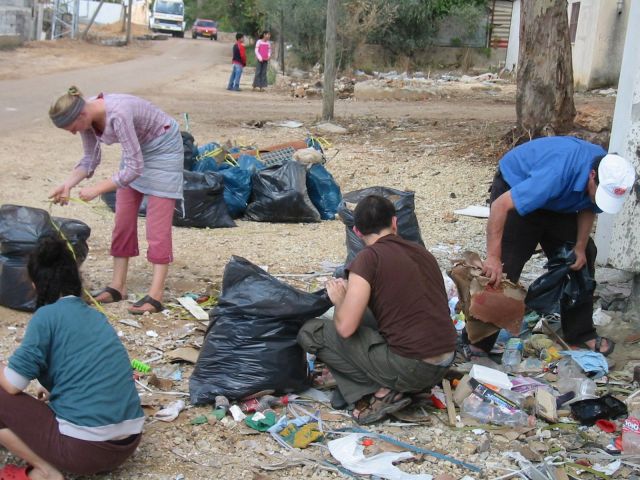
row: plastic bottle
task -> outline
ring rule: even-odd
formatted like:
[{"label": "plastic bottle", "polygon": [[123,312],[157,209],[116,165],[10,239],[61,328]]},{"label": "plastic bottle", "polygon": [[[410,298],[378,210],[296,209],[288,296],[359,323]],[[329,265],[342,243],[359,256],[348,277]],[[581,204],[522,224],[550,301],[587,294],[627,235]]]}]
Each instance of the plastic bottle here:
[{"label": "plastic bottle", "polygon": [[269,395],[265,395],[265,396],[258,398],[251,399],[241,403],[240,406],[241,411],[245,413],[257,412],[261,412],[270,408],[274,406],[280,406],[287,405],[289,400],[288,396],[276,397]]},{"label": "plastic bottle", "polygon": [[508,372],[512,372],[516,370],[520,364],[522,359],[523,344],[520,338],[514,337],[508,340],[502,358],[502,363],[504,370]]},{"label": "plastic bottle", "polygon": [[622,428],[622,446],[624,454],[640,454],[640,411],[634,410],[625,421]]}]

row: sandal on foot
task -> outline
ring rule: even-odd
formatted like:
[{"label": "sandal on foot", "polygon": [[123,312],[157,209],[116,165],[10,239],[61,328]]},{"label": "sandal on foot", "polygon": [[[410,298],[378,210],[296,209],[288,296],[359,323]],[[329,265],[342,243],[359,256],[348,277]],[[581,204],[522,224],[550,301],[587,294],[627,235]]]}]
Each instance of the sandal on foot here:
[{"label": "sandal on foot", "polygon": [[[105,304],[120,302],[123,298],[121,292],[116,289],[109,286],[105,286],[102,290],[92,293],[92,296],[98,303]],[[109,294],[110,298],[103,300],[98,300],[96,298],[104,294]]]},{"label": "sandal on foot", "polygon": [[[610,355],[614,350],[615,346],[615,342],[607,337],[597,336],[595,339],[595,344],[593,348],[589,347],[585,342],[577,346],[577,348],[584,349],[596,352],[601,354],[606,357]],[[608,347],[606,350],[602,351],[601,348],[603,339],[607,341]]]},{"label": "sandal on foot", "polygon": [[[136,302],[128,309],[129,313],[136,315],[141,315],[147,312],[154,313],[158,313],[164,310],[164,308],[162,304],[148,295],[146,295],[141,299]],[[146,309],[142,308],[146,305],[150,305],[154,309]]]},{"label": "sandal on foot", "polygon": [[397,391],[392,390],[383,397],[376,397],[375,394],[370,396],[364,408],[358,409],[359,413],[357,417],[353,417],[359,425],[363,425],[370,424],[378,421],[390,414],[398,411],[408,406],[412,402],[411,398],[405,397]]},{"label": "sandal on foot", "polygon": [[31,467],[19,467],[16,465],[10,464],[6,464],[0,471],[0,480],[29,480],[28,472],[31,470]]}]

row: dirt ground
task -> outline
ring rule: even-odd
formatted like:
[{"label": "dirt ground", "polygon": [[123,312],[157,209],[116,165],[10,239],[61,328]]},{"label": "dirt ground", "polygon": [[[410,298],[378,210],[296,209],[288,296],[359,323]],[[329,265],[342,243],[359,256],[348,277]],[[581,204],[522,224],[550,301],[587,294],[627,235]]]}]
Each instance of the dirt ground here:
[{"label": "dirt ground", "polygon": [[[264,93],[251,92],[252,71],[248,68],[242,79],[243,92],[231,93],[223,90],[230,71],[225,55],[229,44],[210,47],[218,55],[209,66],[186,73],[182,78],[152,89],[137,87],[134,92],[144,96],[184,123],[183,113],[189,113],[191,131],[199,144],[230,139],[240,144],[265,146],[304,138],[310,134],[321,135],[331,142],[328,167],[344,193],[369,186],[382,185],[416,192],[416,211],[425,243],[445,269],[458,252],[468,249],[484,254],[484,220],[454,215],[453,210],[486,203],[488,189],[496,163],[505,146],[498,139],[515,123],[514,88],[503,88],[497,95],[468,89],[461,96],[439,95],[422,102],[339,100],[336,106],[336,122],[349,130],[346,134],[320,134],[315,127],[321,112],[321,99],[294,99],[287,88],[271,89]],[[231,255],[242,256],[301,288],[311,289],[321,284],[324,276],[306,277],[301,274],[327,271],[326,264],[340,264],[346,256],[344,226],[339,220],[310,224],[265,224],[239,220],[237,228],[210,230],[174,228],[175,259],[167,283],[165,302],[186,293],[216,293],[219,289],[223,270]],[[189,421],[209,408],[190,408],[173,423],[148,422],[141,446],[132,459],[116,472],[94,478],[194,479],[199,478],[256,479],[330,478],[338,474],[321,469],[314,461],[293,457],[265,435],[254,435],[233,422],[192,427]],[[80,140],[49,125],[39,124],[2,134],[3,147],[0,156],[4,174],[0,177],[1,202],[48,208],[54,215],[80,219],[91,226],[90,253],[82,268],[85,283],[93,290],[108,284],[111,274],[109,247],[113,215],[97,200],[90,206],[73,203],[67,207],[51,207],[47,202],[48,193],[63,180],[81,154]],[[18,79],[157,54],[158,47],[140,41],[125,49],[65,41],[32,45],[10,52],[0,52],[0,79]],[[433,414],[425,425],[373,427],[425,448],[446,452],[487,468],[482,477],[426,455],[405,468],[415,473],[448,473],[455,477],[494,478],[506,472],[497,466],[510,464],[499,453],[506,445],[496,437],[489,454],[462,448],[478,442],[467,428],[451,431],[443,423],[446,416]],[[180,310],[140,318],[141,329],[120,323],[129,318],[124,304],[104,306],[132,358],[148,359],[177,347],[202,344],[203,326]],[[19,343],[30,315],[0,308],[0,360],[5,360]],[[143,255],[132,260],[128,284],[128,294],[143,294],[150,281],[150,268]],[[96,179],[105,178],[118,167],[119,148],[106,146]],[[607,115],[612,112],[614,99],[588,95],[576,97],[579,107],[587,105]],[[182,378],[172,390],[187,393],[191,365],[181,363]],[[281,120],[298,120],[305,124],[296,130],[277,126]],[[259,467],[284,461],[287,468],[274,473]],[[332,418],[331,428],[349,425],[349,420]],[[149,329],[160,334],[156,339],[145,334]],[[155,408],[160,405],[166,398],[156,397]],[[328,453],[316,452],[308,455],[319,458]],[[141,232],[141,252],[147,248]]]}]

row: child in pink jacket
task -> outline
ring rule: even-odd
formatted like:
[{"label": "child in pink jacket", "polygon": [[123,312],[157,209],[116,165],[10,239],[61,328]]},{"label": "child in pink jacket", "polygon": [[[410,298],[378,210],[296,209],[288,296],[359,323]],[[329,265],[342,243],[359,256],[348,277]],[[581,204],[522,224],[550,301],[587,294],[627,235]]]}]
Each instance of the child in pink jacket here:
[{"label": "child in pink jacket", "polygon": [[255,53],[257,62],[255,75],[253,83],[253,90],[257,88],[262,92],[267,86],[267,73],[268,65],[271,55],[270,31],[263,31],[255,46]]}]

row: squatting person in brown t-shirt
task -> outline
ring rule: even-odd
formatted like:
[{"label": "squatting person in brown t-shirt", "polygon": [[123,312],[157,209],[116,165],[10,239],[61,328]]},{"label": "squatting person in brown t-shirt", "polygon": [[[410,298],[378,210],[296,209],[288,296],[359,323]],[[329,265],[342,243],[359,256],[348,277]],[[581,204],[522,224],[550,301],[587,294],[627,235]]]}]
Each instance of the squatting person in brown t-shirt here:
[{"label": "squatting person in brown t-shirt", "polygon": [[[354,212],[355,232],[363,241],[366,246],[347,267],[348,282],[342,279],[331,279],[327,284],[328,294],[335,306],[333,321],[317,319],[306,322],[298,336],[298,343],[307,351],[313,353],[328,366],[345,401],[350,404],[358,401],[352,415],[361,425],[375,422],[405,407],[412,401],[403,394],[428,390],[441,381],[454,358],[456,333],[450,317],[443,279],[435,258],[422,246],[405,240],[397,235],[397,221],[395,208],[389,200],[379,196],[368,196],[359,202]],[[368,306],[377,320],[377,328],[366,327],[362,321]]]}]

